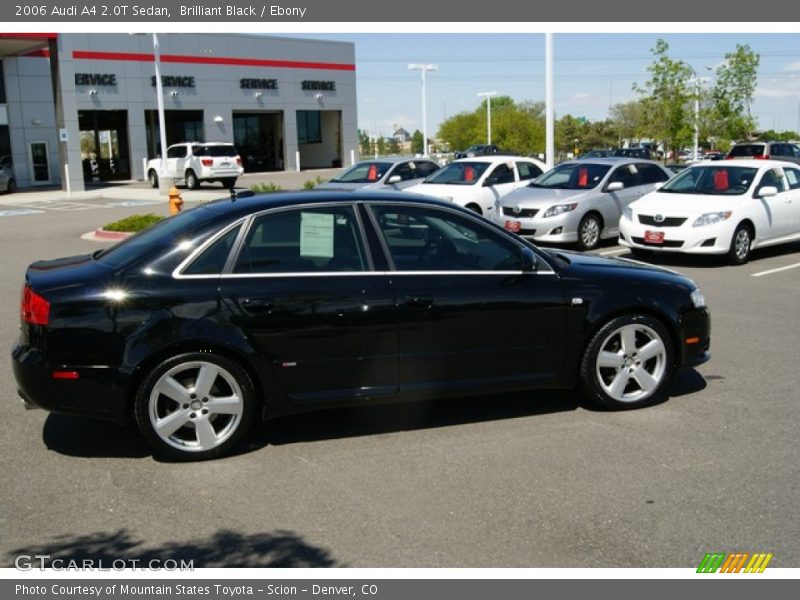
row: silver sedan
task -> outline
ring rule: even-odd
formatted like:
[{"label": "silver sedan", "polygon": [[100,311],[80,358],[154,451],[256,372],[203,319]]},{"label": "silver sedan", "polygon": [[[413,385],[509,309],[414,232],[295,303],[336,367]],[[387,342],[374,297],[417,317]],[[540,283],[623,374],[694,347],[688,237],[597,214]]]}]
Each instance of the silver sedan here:
[{"label": "silver sedan", "polygon": [[596,248],[602,239],[616,237],[623,209],[638,198],[655,189],[656,184],[667,181],[673,173],[655,162],[639,159],[613,158],[600,158],[562,163],[537,178],[527,186],[514,191],[495,202],[493,219],[508,230],[538,242],[563,243],[576,243],[582,251]]},{"label": "silver sedan", "polygon": [[431,160],[420,158],[387,157],[359,162],[337,175],[329,181],[319,185],[316,189],[341,190],[351,191],[368,189],[374,191],[399,191],[419,183],[425,178],[439,169],[439,165]]}]

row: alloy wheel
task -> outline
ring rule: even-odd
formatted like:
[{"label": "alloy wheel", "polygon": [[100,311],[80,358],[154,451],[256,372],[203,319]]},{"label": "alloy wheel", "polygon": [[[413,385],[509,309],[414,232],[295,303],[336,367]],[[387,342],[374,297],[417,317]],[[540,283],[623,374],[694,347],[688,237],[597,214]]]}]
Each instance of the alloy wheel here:
[{"label": "alloy wheel", "polygon": [[641,401],[653,395],[659,387],[667,373],[667,351],[663,340],[659,334],[649,326],[640,324],[626,324],[611,332],[603,341],[597,355],[595,371],[598,383],[605,393],[616,401],[624,403]]}]

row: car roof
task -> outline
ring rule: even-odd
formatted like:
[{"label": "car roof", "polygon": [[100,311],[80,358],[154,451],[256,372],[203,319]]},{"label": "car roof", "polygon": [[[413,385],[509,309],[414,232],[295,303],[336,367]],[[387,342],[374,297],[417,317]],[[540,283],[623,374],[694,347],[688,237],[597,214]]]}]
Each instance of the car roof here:
[{"label": "car roof", "polygon": [[424,161],[431,162],[436,164],[434,160],[430,158],[426,157],[412,157],[408,156],[404,157],[399,157],[395,156],[393,157],[380,157],[376,159],[366,159],[360,160],[357,164],[363,164],[380,162],[396,164],[397,163],[411,161]]},{"label": "car roof", "polygon": [[699,166],[713,166],[720,168],[727,165],[732,166],[757,168],[766,167],[785,167],[798,168],[797,164],[791,162],[779,160],[743,159],[732,159],[724,161],[704,161],[691,165],[686,168],[691,168]]},{"label": "car roof", "polygon": [[357,201],[366,202],[394,202],[413,203],[446,207],[451,208],[461,208],[452,203],[435,197],[401,192],[392,192],[320,190],[312,191],[292,191],[261,194],[239,198],[234,201],[230,198],[222,198],[201,205],[197,208],[211,210],[218,214],[224,214],[234,217],[239,217],[269,209],[276,208],[314,204],[348,203]]},{"label": "car roof", "polygon": [[489,156],[478,156],[458,159],[452,162],[458,163],[463,162],[477,162],[496,163],[507,162],[510,160],[524,160],[533,162],[535,159],[528,157],[516,155],[491,155]]},{"label": "car roof", "polygon": [[618,156],[613,156],[611,157],[590,157],[583,159],[575,159],[559,164],[564,164],[579,163],[584,164],[590,162],[597,164],[612,166],[623,164],[638,164],[642,163],[651,164],[664,167],[656,161],[641,158]]}]

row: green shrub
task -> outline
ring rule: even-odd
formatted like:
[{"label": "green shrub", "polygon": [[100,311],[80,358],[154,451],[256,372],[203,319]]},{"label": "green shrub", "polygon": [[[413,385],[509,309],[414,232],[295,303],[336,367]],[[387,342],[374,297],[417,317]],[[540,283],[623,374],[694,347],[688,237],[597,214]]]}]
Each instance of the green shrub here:
[{"label": "green shrub", "polygon": [[304,182],[303,187],[306,190],[311,190],[315,188],[317,184],[318,183],[312,180],[308,180]]},{"label": "green shrub", "polygon": [[271,182],[265,184],[263,183],[255,184],[250,187],[251,191],[258,193],[272,193],[277,192],[282,190],[281,187]]},{"label": "green shrub", "polygon": [[151,213],[147,214],[133,215],[105,225],[103,229],[108,231],[125,232],[138,232],[164,219],[164,216]]}]

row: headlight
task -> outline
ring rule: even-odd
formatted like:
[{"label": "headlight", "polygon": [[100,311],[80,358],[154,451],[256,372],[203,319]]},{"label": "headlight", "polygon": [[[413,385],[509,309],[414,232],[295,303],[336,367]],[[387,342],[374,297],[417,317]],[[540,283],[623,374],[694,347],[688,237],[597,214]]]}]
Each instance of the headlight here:
[{"label": "headlight", "polygon": [[552,206],[547,209],[543,215],[543,218],[551,217],[554,216],[569,212],[575,209],[579,205],[576,203],[569,204],[561,204]]},{"label": "headlight", "polygon": [[629,207],[625,207],[623,210],[623,217],[628,220],[632,220],[632,209]]},{"label": "headlight", "polygon": [[697,227],[716,224],[727,219],[732,215],[732,211],[726,211],[722,212],[716,212],[703,214],[694,221],[693,227]]},{"label": "headlight", "polygon": [[698,287],[690,295],[692,301],[695,308],[701,308],[706,306],[706,301],[704,296]]}]

